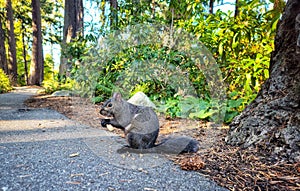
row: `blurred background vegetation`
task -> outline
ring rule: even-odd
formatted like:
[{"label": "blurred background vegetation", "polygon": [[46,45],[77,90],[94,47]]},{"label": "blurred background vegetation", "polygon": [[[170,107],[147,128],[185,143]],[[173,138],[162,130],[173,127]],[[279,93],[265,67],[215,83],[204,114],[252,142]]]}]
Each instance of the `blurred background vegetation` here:
[{"label": "blurred background vegetation", "polygon": [[[250,102],[254,100],[263,83],[269,76],[269,60],[274,47],[274,39],[276,26],[285,5],[284,0],[240,0],[228,2],[235,8],[231,11],[221,11],[226,7],[224,1],[204,0],[184,0],[180,1],[170,0],[112,0],[108,1],[102,0],[89,0],[83,1],[83,7],[84,17],[90,20],[84,20],[83,32],[77,35],[68,43],[63,43],[64,13],[67,1],[61,1],[41,0],[41,13],[44,50],[51,50],[44,54],[44,74],[43,85],[47,93],[62,89],[70,89],[76,86],[92,88],[93,93],[92,98],[94,102],[100,102],[111,96],[116,87],[116,83],[122,81],[126,82],[123,76],[127,69],[133,67],[140,60],[163,60],[167,66],[187,72],[190,84],[196,91],[196,97],[182,97],[173,86],[160,79],[141,78],[131,87],[127,90],[130,96],[139,91],[145,92],[158,106],[158,110],[171,117],[187,117],[201,119],[208,119],[212,114],[212,100],[207,81],[203,73],[186,53],[156,44],[144,44],[119,50],[115,55],[108,60],[103,58],[99,54],[99,39],[104,38],[109,39],[112,32],[125,29],[129,26],[140,24],[157,24],[174,28],[181,28],[191,34],[199,43],[203,43],[212,54],[222,74],[222,80],[226,88],[226,113],[224,121],[228,123],[246,107]],[[17,83],[25,86],[29,68],[26,62],[30,62],[32,41],[31,16],[30,0],[13,0],[12,5],[14,12],[14,21],[16,40],[18,77]],[[55,50],[57,46],[62,46],[61,55],[67,59],[70,65],[66,71],[62,72],[58,70],[59,56]],[[5,92],[11,89],[7,75],[0,69],[0,92]],[[0,17],[4,22],[6,9],[4,1],[0,6]],[[88,71],[89,67],[98,69],[95,71]],[[93,78],[93,85],[89,84],[90,78]],[[2,28],[6,31],[6,27],[2,21]],[[91,96],[87,93],[83,93],[82,96]],[[167,78],[172,76],[165,74]]]}]

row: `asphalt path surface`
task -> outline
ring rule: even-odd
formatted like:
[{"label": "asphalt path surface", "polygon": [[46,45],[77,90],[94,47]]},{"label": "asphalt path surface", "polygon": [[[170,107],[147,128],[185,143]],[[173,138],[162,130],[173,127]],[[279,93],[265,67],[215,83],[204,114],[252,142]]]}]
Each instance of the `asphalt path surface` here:
[{"label": "asphalt path surface", "polygon": [[53,110],[28,108],[24,106],[23,102],[36,93],[38,89],[23,87],[6,94],[0,94],[0,190],[6,191],[15,190],[49,190],[53,191],[74,190],[174,190],[197,190],[201,191],[226,190],[197,172],[192,172],[184,171],[163,156],[152,154],[120,154],[116,151],[121,148],[126,144],[125,140],[114,134],[105,131],[80,124],[67,118],[63,115]]}]

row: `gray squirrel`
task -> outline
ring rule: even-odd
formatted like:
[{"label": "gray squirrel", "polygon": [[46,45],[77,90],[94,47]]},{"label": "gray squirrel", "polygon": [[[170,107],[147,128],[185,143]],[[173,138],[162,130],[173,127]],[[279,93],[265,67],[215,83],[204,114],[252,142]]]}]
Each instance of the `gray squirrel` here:
[{"label": "gray squirrel", "polygon": [[199,148],[199,144],[196,140],[189,137],[184,136],[176,137],[171,137],[164,139],[161,143],[156,145],[155,143],[159,133],[159,121],[157,116],[155,112],[150,107],[140,106],[135,105],[130,103],[123,99],[120,93],[114,93],[112,98],[103,103],[100,109],[100,114],[107,118],[101,120],[101,124],[104,128],[109,124],[124,131],[129,146],[118,150],[118,152],[122,153],[127,151],[137,153],[158,153],[169,154],[192,153],[197,152]]}]

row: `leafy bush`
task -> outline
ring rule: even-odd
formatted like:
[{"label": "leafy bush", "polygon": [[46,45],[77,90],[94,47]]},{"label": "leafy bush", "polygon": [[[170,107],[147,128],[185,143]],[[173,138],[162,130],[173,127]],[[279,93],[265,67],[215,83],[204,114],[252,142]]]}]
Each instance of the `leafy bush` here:
[{"label": "leafy bush", "polygon": [[50,54],[46,54],[45,58],[44,69],[44,79],[42,85],[44,87],[45,91],[45,93],[50,94],[56,91],[63,90],[73,90],[76,83],[75,80],[70,79],[72,78],[66,78],[59,75],[58,73],[59,72],[54,70],[54,62],[52,57]]},{"label": "leafy bush", "polygon": [[183,97],[178,96],[174,98],[175,99],[169,98],[167,99],[165,104],[159,104],[160,106],[157,110],[165,114],[170,117],[192,118],[201,119],[207,119],[207,118],[212,116],[213,115],[213,111],[211,110],[212,104],[207,100],[206,100],[199,98],[191,97],[187,97],[183,98]]},{"label": "leafy bush", "polygon": [[[222,82],[226,83],[226,97],[218,101],[212,97],[213,91],[218,91],[217,86],[213,90],[209,87],[210,79],[217,75],[212,72],[208,75],[199,67],[195,63],[188,54],[179,50],[169,48],[155,43],[155,36],[151,37],[152,41],[144,44],[137,44],[133,47],[127,47],[131,43],[118,44],[116,39],[121,37],[108,33],[103,38],[107,40],[101,48],[93,38],[95,48],[91,48],[94,44],[81,41],[69,47],[69,52],[80,52],[85,55],[80,57],[72,56],[80,60],[80,64],[75,66],[72,73],[74,78],[83,90],[85,96],[95,96],[94,101],[101,101],[111,96],[113,91],[120,91],[128,97],[139,91],[143,91],[158,103],[159,110],[172,117],[188,117],[200,119],[212,118],[216,113],[216,102],[222,101],[221,105],[226,105],[225,122],[229,122],[244,109],[247,104],[254,100],[263,83],[269,76],[268,72],[270,55],[273,49],[273,42],[276,23],[280,17],[280,12],[271,12],[266,10],[266,6],[259,0],[253,1],[242,1],[239,8],[239,16],[233,17],[231,12],[225,13],[219,10],[214,14],[204,13],[200,4],[195,2],[180,8],[178,15],[187,15],[183,18],[177,17],[175,12],[174,23],[174,28],[183,28],[199,39],[212,53],[222,73]],[[157,15],[155,22],[150,21],[146,6],[144,16],[137,17],[127,12],[128,8],[126,3],[120,5],[120,31],[128,25],[133,26],[140,21],[165,24],[170,24],[171,12],[166,17]],[[182,87],[190,87],[196,92],[194,98],[188,97],[182,97],[179,93]],[[135,39],[143,39],[143,35],[151,35],[151,29],[143,28],[141,36]],[[173,81],[178,83],[187,81],[181,77],[185,74],[191,84],[174,85]],[[179,71],[175,75],[167,71]],[[153,76],[159,69],[160,75]],[[132,34],[139,34],[134,31],[130,28]]]},{"label": "leafy bush", "polygon": [[9,91],[13,89],[12,88],[8,77],[1,68],[0,71],[0,93],[4,93]]},{"label": "leafy bush", "polygon": [[228,85],[228,95],[231,92],[238,92],[238,97],[243,99],[246,103],[250,103],[256,96],[262,84],[268,77],[269,59],[273,48],[274,28],[270,27],[270,22],[276,22],[269,18],[269,13],[264,10],[264,5],[257,1],[252,1],[247,4],[243,4],[240,8],[240,14],[236,17],[232,17],[230,13],[226,13],[218,11],[213,15],[199,17],[194,23],[199,25],[194,26],[186,26],[191,30],[200,35],[199,36],[199,40],[203,42],[214,54],[215,58],[223,72],[223,74],[225,81]]},{"label": "leafy bush", "polygon": [[[172,98],[169,97],[164,103],[157,103],[159,112],[164,113],[168,117],[174,118],[175,117],[185,118],[202,119],[202,120],[207,119],[211,119],[214,121],[219,120],[213,117],[216,114],[217,110],[213,109],[213,101],[209,99],[205,99],[192,97],[186,97],[184,98],[179,96]],[[226,101],[226,109],[225,116],[222,115],[221,117],[224,117],[224,123],[228,123],[237,115],[241,112],[245,104],[244,100],[240,98],[236,99],[237,92],[235,92],[230,95],[232,97]]]},{"label": "leafy bush", "polygon": [[69,78],[63,81],[59,80],[59,75],[55,73],[53,78],[48,78],[45,80],[43,82],[42,86],[44,87],[45,91],[45,93],[50,94],[56,91],[63,90],[73,90],[76,83],[75,81]]}]

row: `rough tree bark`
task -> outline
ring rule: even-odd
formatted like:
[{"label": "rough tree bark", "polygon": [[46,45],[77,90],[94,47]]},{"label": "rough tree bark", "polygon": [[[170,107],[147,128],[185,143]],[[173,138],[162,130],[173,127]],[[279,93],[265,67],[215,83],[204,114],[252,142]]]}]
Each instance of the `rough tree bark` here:
[{"label": "rough tree bark", "polygon": [[42,40],[41,23],[40,1],[41,0],[32,0],[32,23],[33,35],[32,52],[32,56],[30,68],[29,79],[28,81],[29,85],[41,85],[43,78],[44,65],[43,54]]},{"label": "rough tree bark", "polygon": [[78,35],[83,36],[83,26],[84,28],[83,21],[83,1],[81,0],[65,0],[64,24],[63,33],[63,38],[62,47],[61,45],[62,50],[61,61],[59,71],[60,75],[66,75],[68,76],[67,72],[71,67],[71,63],[67,61],[73,58],[69,55],[67,55],[65,49],[68,43],[70,43],[74,38],[78,36]]},{"label": "rough tree bark", "polygon": [[16,43],[14,31],[13,12],[11,0],[6,0],[7,21],[8,35],[8,74],[12,84],[15,85],[16,85],[17,81],[17,67],[16,48]]},{"label": "rough tree bark", "polygon": [[263,146],[271,150],[276,157],[281,156],[293,161],[300,161],[300,31],[300,0],[289,0],[286,6],[282,17],[277,26],[277,31],[275,39],[275,49],[271,56],[269,72],[270,77],[263,86],[257,97],[240,115],[236,117],[230,125],[230,129],[226,138],[226,142],[233,145],[241,145],[244,147],[255,145]]},{"label": "rough tree bark", "polygon": [[7,62],[6,56],[5,41],[4,42],[5,36],[4,31],[2,27],[2,23],[0,18],[0,67],[7,75],[8,71]]}]

